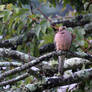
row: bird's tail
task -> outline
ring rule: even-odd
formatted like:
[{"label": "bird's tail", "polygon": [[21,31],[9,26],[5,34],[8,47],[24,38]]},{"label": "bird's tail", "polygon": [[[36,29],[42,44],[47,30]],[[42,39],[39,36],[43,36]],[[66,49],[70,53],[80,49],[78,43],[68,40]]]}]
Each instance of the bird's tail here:
[{"label": "bird's tail", "polygon": [[60,75],[63,75],[64,71],[63,67],[64,69],[64,63],[65,55],[61,55],[63,56],[58,56],[58,73],[60,73]]}]

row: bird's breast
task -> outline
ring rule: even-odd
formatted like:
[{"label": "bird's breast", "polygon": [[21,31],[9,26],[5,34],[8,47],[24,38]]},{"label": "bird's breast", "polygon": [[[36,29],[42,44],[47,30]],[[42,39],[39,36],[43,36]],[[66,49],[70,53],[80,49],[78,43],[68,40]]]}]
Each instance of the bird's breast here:
[{"label": "bird's breast", "polygon": [[56,49],[59,50],[69,50],[70,46],[71,46],[72,38],[71,33],[67,31],[61,31],[63,32],[58,32],[56,33],[54,41],[55,41],[56,45]]}]

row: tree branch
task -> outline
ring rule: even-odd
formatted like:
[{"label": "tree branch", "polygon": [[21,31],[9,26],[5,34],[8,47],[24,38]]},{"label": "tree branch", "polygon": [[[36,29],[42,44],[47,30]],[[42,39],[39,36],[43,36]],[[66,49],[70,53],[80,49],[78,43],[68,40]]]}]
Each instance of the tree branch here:
[{"label": "tree branch", "polygon": [[53,88],[54,87],[62,86],[71,84],[76,83],[78,83],[84,80],[87,80],[92,79],[92,68],[90,69],[85,69],[74,73],[66,76],[66,74],[63,78],[61,77],[53,77],[45,78],[45,82],[44,80],[43,83],[27,84],[29,85],[25,86],[28,88],[29,92],[39,92],[37,91],[42,92],[44,90]]},{"label": "tree branch", "polygon": [[29,62],[21,66],[16,68],[3,73],[0,75],[0,79],[1,79],[8,76],[22,71],[28,69],[33,66],[34,66],[40,63],[44,60],[48,60],[52,57],[64,55],[70,56],[75,57],[73,56],[89,59],[87,60],[92,60],[92,56],[85,53],[81,53],[80,51],[80,53],[76,52],[64,51],[54,51],[52,52],[37,58],[36,59]]},{"label": "tree branch", "polygon": [[[0,41],[0,48],[6,47],[4,48],[11,48],[9,47],[13,48],[14,46],[21,45],[23,43],[25,43],[32,40],[33,38],[34,36],[35,38],[35,33],[33,31],[29,31],[31,32],[28,32],[24,34],[17,36],[7,40],[4,40]],[[27,37],[26,38],[26,39],[23,38]]]},{"label": "tree branch", "polygon": [[0,49],[0,57],[3,57],[10,58],[24,62],[26,62],[30,60],[30,61],[34,59],[34,57],[24,53],[17,51],[9,49],[1,48]]},{"label": "tree branch", "polygon": [[61,24],[62,22],[63,26],[70,27],[82,26],[91,22],[92,22],[91,18],[92,20],[92,14],[87,14],[85,15],[80,15],[68,20],[62,20],[64,21],[61,20],[56,22],[52,22],[52,25]]},{"label": "tree branch", "polygon": [[48,43],[50,44],[46,44],[40,47],[39,50],[39,51],[42,56],[43,53],[50,52],[55,50],[55,46],[54,43]]},{"label": "tree branch", "polygon": [[[91,62],[88,60],[82,58],[78,58],[76,57],[74,58],[68,59],[64,61],[64,71],[71,69],[71,70],[75,70],[80,69],[85,65],[85,67],[89,67],[87,66],[92,65],[92,62]],[[50,64],[43,62],[41,65],[40,63],[40,67],[38,64],[38,66],[41,71],[41,73],[42,71],[44,75],[48,77],[50,77],[54,75],[54,74],[58,72],[58,61],[56,65],[56,63],[54,64]]]},{"label": "tree branch", "polygon": [[40,71],[37,67],[35,70],[35,67],[31,67],[33,68],[27,69],[29,70],[25,73],[21,75],[6,81],[0,82],[0,86],[5,86],[6,85],[13,84],[28,77],[30,76],[30,74],[37,78],[39,80],[40,79],[41,81],[42,77],[39,72]]},{"label": "tree branch", "polygon": [[30,75],[28,73],[24,73],[26,74],[23,74],[17,77],[7,81],[0,82],[0,86],[3,86],[16,83],[16,82],[24,79]]},{"label": "tree branch", "polygon": [[7,62],[0,62],[0,67],[8,67],[13,66],[14,67],[18,67],[22,65],[22,63],[14,62],[9,62],[5,61]]},{"label": "tree branch", "polygon": [[[0,86],[4,86],[8,84],[13,84],[19,81],[24,79],[30,75],[30,74],[37,78],[38,79],[42,79],[41,75],[38,73],[43,72],[44,72],[45,76],[53,76],[55,72],[56,74],[57,72],[58,67],[57,66],[55,67],[56,66],[53,67],[49,65],[45,64],[42,64],[42,66],[43,66],[41,70],[35,69],[33,68],[35,67],[30,68],[28,71],[28,73],[23,74],[15,78],[11,79],[7,81],[0,82]],[[64,66],[64,70],[73,69],[79,68],[83,66],[85,63],[85,67],[87,65],[92,65],[92,62],[89,61],[85,59],[79,58],[70,58],[72,59],[65,60]]]}]

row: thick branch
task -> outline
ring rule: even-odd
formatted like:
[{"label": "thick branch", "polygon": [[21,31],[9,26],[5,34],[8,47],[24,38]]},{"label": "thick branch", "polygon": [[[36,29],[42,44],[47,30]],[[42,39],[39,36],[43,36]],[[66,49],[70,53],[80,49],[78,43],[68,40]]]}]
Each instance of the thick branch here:
[{"label": "thick branch", "polygon": [[[85,59],[79,58],[70,58],[72,59],[65,60],[64,66],[64,70],[70,69],[74,69],[79,68],[83,66],[85,63],[85,67],[87,65],[92,65],[92,62],[89,61]],[[39,73],[40,73],[40,70],[42,73],[42,70],[36,69],[34,68],[36,67],[33,67],[27,71],[31,74],[26,73],[21,75],[16,78],[11,79],[7,81],[0,82],[0,86],[4,86],[8,84],[9,86],[9,84],[13,84],[23,79],[24,79],[30,75],[30,74],[39,79],[41,79],[42,78]],[[43,68],[42,66],[43,71],[46,76],[53,76],[55,72],[56,74],[57,72],[57,68],[58,70],[57,66],[55,67],[56,66],[52,67],[46,64],[43,64]]]},{"label": "thick branch", "polygon": [[85,58],[89,60],[92,60],[92,56],[89,55],[85,53],[69,52],[70,51],[54,51],[52,52],[37,58],[36,59],[25,64],[21,66],[16,68],[3,73],[0,75],[0,79],[1,79],[8,76],[22,71],[30,68],[31,67],[36,65],[40,63],[44,60],[48,60],[52,57],[63,55],[71,56],[75,57],[73,56]]},{"label": "thick branch", "polygon": [[[17,36],[7,40],[4,40],[0,41],[0,48],[4,48],[2,47],[8,48],[12,47],[13,49],[14,46],[21,45],[23,43],[25,43],[32,40],[32,39],[35,35],[36,34],[32,31],[31,30],[30,32]],[[24,39],[25,38],[27,39]]]},{"label": "thick branch", "polygon": [[89,65],[92,65],[92,62],[86,59],[80,58],[74,57],[76,58],[70,58],[72,59],[65,60],[64,66],[64,70],[73,69],[82,68],[85,64],[85,67]]},{"label": "thick branch", "polygon": [[50,52],[55,50],[55,46],[54,43],[50,43],[45,45],[44,45],[39,48],[39,49],[40,54],[47,53],[45,52]]},{"label": "thick branch", "polygon": [[63,20],[56,22],[52,22],[52,25],[59,24],[61,24],[62,22],[63,26],[70,27],[82,26],[90,22],[92,22],[92,14],[87,14],[85,15],[80,15],[75,17],[71,19],[62,21]]},{"label": "thick branch", "polygon": [[[92,65],[92,62],[89,61],[85,59],[75,57],[75,58],[68,59],[64,61],[64,71],[71,69],[72,70],[77,70],[78,68],[81,69],[85,64],[85,67],[89,67],[87,66]],[[56,73],[58,72],[58,61],[57,64],[52,64],[54,65],[50,64],[49,64],[45,62],[44,61],[41,65],[40,63],[40,67],[38,66],[41,71],[41,73],[42,71],[44,75],[47,76],[51,77],[52,76]]]},{"label": "thick branch", "polygon": [[13,66],[14,67],[18,67],[22,65],[22,63],[14,62],[0,62],[0,67],[8,67]]},{"label": "thick branch", "polygon": [[0,82],[0,86],[3,86],[16,83],[16,82],[24,79],[30,75],[27,73],[24,74],[19,76],[10,80],[6,81]]},{"label": "thick branch", "polygon": [[0,49],[0,57],[5,57],[10,58],[24,62],[26,62],[34,59],[35,58],[29,55],[18,51],[17,51],[9,49],[1,48]]},{"label": "thick branch", "polygon": [[37,78],[38,79],[42,79],[42,77],[41,77],[39,72],[40,70],[36,68],[35,70],[35,67],[33,67],[29,69],[28,72],[25,73],[21,75],[6,81],[0,82],[0,86],[5,86],[6,85],[13,84],[28,77],[30,76],[30,74]]},{"label": "thick branch", "polygon": [[62,86],[71,84],[80,82],[84,80],[87,80],[92,79],[92,67],[91,69],[87,69],[76,72],[67,76],[65,74],[64,78],[58,77],[54,77],[46,78],[44,82],[42,83],[40,83],[36,84],[38,83],[34,84],[29,84],[26,86],[30,91],[28,92],[39,92],[37,91],[42,92],[44,90],[53,88],[54,87]]}]

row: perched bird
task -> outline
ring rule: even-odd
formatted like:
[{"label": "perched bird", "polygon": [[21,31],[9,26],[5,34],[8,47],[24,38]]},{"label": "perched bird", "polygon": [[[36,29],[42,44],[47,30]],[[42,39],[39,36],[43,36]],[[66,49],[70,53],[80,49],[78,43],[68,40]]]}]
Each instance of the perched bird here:
[{"label": "perched bird", "polygon": [[[64,51],[69,50],[69,49],[71,46],[72,41],[75,37],[75,35],[74,35],[65,29],[65,27],[60,27],[58,31],[55,35],[54,42],[55,42],[56,50],[60,50]],[[59,75],[63,75],[63,69],[64,63],[65,55],[61,55],[63,56],[58,56],[58,72],[61,74]]]}]

